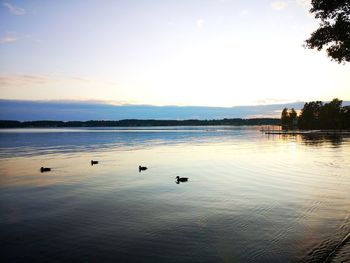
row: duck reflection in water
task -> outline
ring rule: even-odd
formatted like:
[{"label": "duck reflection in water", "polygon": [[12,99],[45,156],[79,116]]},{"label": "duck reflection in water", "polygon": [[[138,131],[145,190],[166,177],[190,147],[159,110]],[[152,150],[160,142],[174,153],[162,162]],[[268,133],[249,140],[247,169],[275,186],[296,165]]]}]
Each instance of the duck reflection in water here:
[{"label": "duck reflection in water", "polygon": [[179,184],[181,182],[188,182],[188,178],[184,177],[181,177],[177,176],[176,179],[177,179],[176,183]]}]

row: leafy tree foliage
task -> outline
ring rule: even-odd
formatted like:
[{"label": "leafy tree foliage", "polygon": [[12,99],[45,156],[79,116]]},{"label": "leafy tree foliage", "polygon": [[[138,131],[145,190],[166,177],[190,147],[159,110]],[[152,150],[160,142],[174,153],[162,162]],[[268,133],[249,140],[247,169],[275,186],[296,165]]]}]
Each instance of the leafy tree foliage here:
[{"label": "leafy tree foliage", "polygon": [[343,128],[346,129],[350,129],[350,106],[346,106],[341,109],[341,123],[343,124]]},{"label": "leafy tree foliage", "polygon": [[350,61],[350,0],[311,0],[312,7],[309,12],[316,14],[314,17],[321,20],[320,26],[316,31],[311,34],[310,38],[306,40],[306,48],[321,50],[325,47],[328,55],[334,60],[340,63]]},{"label": "leafy tree foliage", "polygon": [[333,99],[330,103],[326,103],[321,109],[320,116],[320,122],[321,128],[326,129],[330,127],[334,128],[335,129],[340,129],[342,128],[341,121],[341,109],[342,101],[338,99]]},{"label": "leafy tree foliage", "polygon": [[290,112],[289,110],[289,116],[291,120],[292,123],[295,124],[296,124],[297,120],[297,113],[294,108],[291,108]]},{"label": "leafy tree foliage", "polygon": [[283,128],[284,129],[288,129],[296,127],[297,123],[297,114],[294,108],[289,109],[285,108],[284,108],[281,115],[281,124]]},{"label": "leafy tree foliage", "polygon": [[313,102],[305,103],[305,104],[303,108],[299,117],[298,123],[298,127],[302,129],[319,129],[320,127],[320,114],[323,103],[320,101],[311,101]]},{"label": "leafy tree foliage", "polygon": [[331,102],[323,104],[321,101],[313,101],[305,104],[298,119],[298,127],[302,129],[350,129],[350,106],[342,107],[342,101],[338,99],[333,99]]}]

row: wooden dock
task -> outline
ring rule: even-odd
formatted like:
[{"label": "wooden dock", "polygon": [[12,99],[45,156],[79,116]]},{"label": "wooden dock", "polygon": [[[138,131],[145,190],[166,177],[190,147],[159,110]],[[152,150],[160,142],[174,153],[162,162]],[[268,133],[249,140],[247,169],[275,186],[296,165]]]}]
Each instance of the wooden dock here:
[{"label": "wooden dock", "polygon": [[350,131],[348,130],[314,130],[306,131],[298,130],[294,131],[274,130],[260,130],[265,133],[263,134],[276,135],[350,135]]}]

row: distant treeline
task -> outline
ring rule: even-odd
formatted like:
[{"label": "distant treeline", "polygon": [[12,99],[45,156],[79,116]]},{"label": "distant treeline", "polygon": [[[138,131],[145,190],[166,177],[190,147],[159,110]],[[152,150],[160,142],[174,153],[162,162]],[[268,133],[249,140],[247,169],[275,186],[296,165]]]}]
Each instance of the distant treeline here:
[{"label": "distant treeline", "polygon": [[281,115],[281,124],[284,129],[291,129],[295,128],[304,129],[320,129],[335,130],[350,129],[350,106],[342,106],[342,100],[337,99],[337,98],[328,103],[324,103],[321,101],[312,101],[304,104],[304,106],[299,115],[297,113],[294,108],[290,109],[284,108]]},{"label": "distant treeline", "polygon": [[68,122],[60,121],[28,121],[24,122],[9,120],[0,120],[0,128],[52,128],[57,127],[61,128],[66,127],[134,127],[157,126],[215,126],[224,125],[240,126],[267,125],[280,125],[280,119],[270,118],[263,118],[241,119],[240,118],[228,119],[225,119],[218,120],[146,120],[128,119],[116,121],[100,121],[96,120],[84,121],[66,121]]}]

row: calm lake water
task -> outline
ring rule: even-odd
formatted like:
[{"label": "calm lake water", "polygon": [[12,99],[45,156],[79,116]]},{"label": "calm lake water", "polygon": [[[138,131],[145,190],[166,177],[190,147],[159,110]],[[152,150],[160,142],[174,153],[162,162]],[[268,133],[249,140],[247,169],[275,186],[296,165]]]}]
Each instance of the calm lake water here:
[{"label": "calm lake water", "polygon": [[[259,132],[259,127],[170,127],[166,128],[108,129],[28,129],[0,130],[0,223],[2,262],[56,261],[111,262],[335,262],[350,261],[350,137],[327,138],[323,137],[313,138],[298,136],[265,135]],[[189,182],[176,184],[175,176],[189,177]],[[52,167],[52,172],[43,173],[39,170],[41,166]],[[138,165],[145,165],[149,169],[140,173]],[[99,164],[91,166],[90,160],[98,160]]]}]

